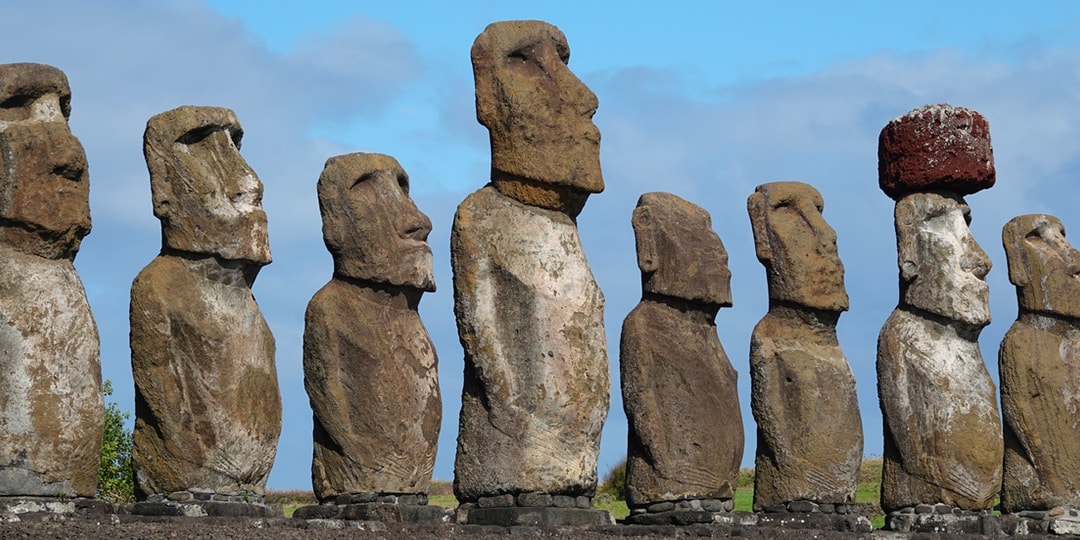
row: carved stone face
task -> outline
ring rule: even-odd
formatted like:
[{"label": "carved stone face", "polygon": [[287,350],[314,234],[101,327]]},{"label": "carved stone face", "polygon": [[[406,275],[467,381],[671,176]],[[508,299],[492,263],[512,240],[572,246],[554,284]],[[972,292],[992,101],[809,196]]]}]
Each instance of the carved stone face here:
[{"label": "carved stone face", "polygon": [[234,113],[224,108],[184,106],[155,116],[149,120],[144,138],[144,151],[150,172],[155,215],[162,221],[164,242],[170,249],[198,253],[214,254],[224,259],[246,261],[259,265],[271,262],[267,230],[267,217],[261,205],[263,189],[261,182],[239,153],[243,131]]},{"label": "carved stone face", "polygon": [[822,216],[823,200],[818,191],[808,184],[796,182],[778,182],[760,185],[748,200],[748,206],[758,258],[766,268],[770,299],[791,302],[812,308],[838,312],[847,310],[849,305],[844,282],[844,268],[838,254],[836,234]]},{"label": "carved stone face", "polygon": [[712,227],[710,217],[707,211],[672,194],[656,192],[642,195],[633,214],[632,222],[637,242],[638,263],[643,275],[643,287],[645,292],[669,296],[716,306],[732,306],[732,297],[730,285],[731,273],[728,267],[728,255],[721,240]]},{"label": "carved stone face", "polygon": [[539,21],[507,21],[490,24],[473,44],[472,53],[476,93],[477,118],[489,130],[492,153],[492,168],[497,171],[541,183],[567,187],[585,194],[601,192],[604,188],[599,161],[600,132],[591,120],[598,106],[597,97],[568,69],[569,48],[564,35],[555,26]]},{"label": "carved stone face", "polygon": [[1056,217],[1042,214],[1018,216],[1004,226],[1002,237],[1008,261],[1010,281],[1017,286],[1020,308],[1029,311],[1053,313],[1072,318],[1080,318],[1080,253],[1066,240],[1064,226]]},{"label": "carved stone face", "polygon": [[929,192],[908,194],[897,202],[895,212],[902,299],[903,303],[973,326],[982,327],[990,322],[988,288],[985,278],[991,267],[991,261],[974,239],[969,229],[970,211],[963,198],[954,194]]},{"label": "carved stone face", "polygon": [[82,146],[69,130],[67,120],[69,112],[70,92],[66,78],[59,69],[38,64],[0,64],[0,132],[0,217],[12,224],[0,232],[4,245],[25,252],[48,258],[74,258],[84,237],[90,232],[89,185],[86,156]]},{"label": "carved stone face", "polygon": [[362,280],[413,288],[431,292],[435,290],[431,249],[426,241],[432,227],[430,219],[418,209],[409,196],[409,177],[395,159],[387,155],[355,153],[329,159],[317,185],[323,221],[324,240],[334,259],[336,274]]}]

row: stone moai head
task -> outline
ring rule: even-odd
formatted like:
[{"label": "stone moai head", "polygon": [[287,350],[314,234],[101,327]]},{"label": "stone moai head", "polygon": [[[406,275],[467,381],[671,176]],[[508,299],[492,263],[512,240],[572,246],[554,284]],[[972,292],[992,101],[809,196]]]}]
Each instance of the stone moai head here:
[{"label": "stone moai head", "polygon": [[234,112],[225,108],[184,106],[155,116],[148,121],[144,137],[144,153],[150,174],[154,213],[162,222],[163,247],[178,251],[215,255],[226,260],[244,261],[260,266],[271,262],[267,230],[267,217],[261,205],[263,189],[261,182],[239,153],[243,131]]},{"label": "stone moai head", "polygon": [[596,96],[568,69],[569,47],[564,34],[553,25],[540,21],[507,21],[490,24],[475,40],[471,52],[475,83],[477,118],[489,131],[492,156],[492,178],[497,190],[526,204],[558,210],[574,216],[582,209],[588,194],[601,192],[604,187],[599,160],[600,132],[591,120],[599,104]]},{"label": "stone moai head", "polygon": [[981,328],[990,322],[988,288],[985,278],[991,267],[991,261],[975,240],[968,227],[970,220],[970,210],[961,196],[947,192],[911,193],[898,201],[895,208],[895,222],[900,275],[901,303],[934,313],[950,319]]},{"label": "stone moai head", "polygon": [[431,249],[426,241],[432,227],[430,219],[418,209],[409,196],[409,177],[393,157],[381,154],[356,153],[329,158],[318,182],[318,194],[323,223],[324,241],[334,260],[335,274],[355,279],[417,289],[430,292],[435,290]]},{"label": "stone moai head", "polygon": [[847,311],[849,304],[844,284],[844,269],[837,250],[837,235],[822,216],[823,200],[818,191],[808,184],[797,182],[776,182],[758,186],[747,202],[758,258],[766,268],[770,300],[788,302],[816,309],[837,312]]},{"label": "stone moai head", "polygon": [[79,141],[70,132],[67,121],[70,114],[70,89],[65,74],[57,68],[41,64],[22,63],[0,65],[0,223],[0,244],[7,248],[51,259],[74,259],[82,240],[91,230],[88,169],[85,153]]},{"label": "stone moai head", "polygon": [[727,307],[732,305],[730,282],[731,274],[728,267],[728,255],[721,240],[712,227],[710,214],[702,208],[669,193],[656,192],[642,194],[632,215],[632,225],[635,232],[638,262],[641,271],[644,292],[669,296],[717,307]]},{"label": "stone moai head", "polygon": [[1064,226],[1056,217],[1042,214],[1034,214],[1015,217],[1003,227],[1002,238],[1007,257],[1009,280],[1016,286],[1019,306],[1022,311],[1051,313],[1073,318],[1080,318],[1080,253],[1066,240]]}]

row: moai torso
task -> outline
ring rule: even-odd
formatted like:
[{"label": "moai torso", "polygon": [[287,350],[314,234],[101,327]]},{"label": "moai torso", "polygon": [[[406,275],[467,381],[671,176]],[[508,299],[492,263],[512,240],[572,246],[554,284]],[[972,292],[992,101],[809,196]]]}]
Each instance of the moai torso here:
[{"label": "moai torso", "polygon": [[879,337],[877,366],[885,428],[883,484],[883,507],[890,509],[937,503],[968,509],[990,507],[997,492],[1000,475],[1000,424],[996,399],[996,389],[983,361],[975,335],[957,330],[956,326],[903,309],[896,309],[885,323]]},{"label": "moai torso", "polygon": [[1004,337],[999,353],[999,365],[1005,445],[1001,499],[1002,511],[1047,510],[1055,506],[1080,506],[1080,280],[1077,276],[1080,254],[1066,240],[1062,223],[1051,215],[1028,215],[1014,218],[1003,229],[1003,240],[1008,258],[1010,279],[1017,288],[1020,307],[1018,317]]},{"label": "moai torso", "polygon": [[70,91],[65,75],[54,67],[36,64],[0,64],[0,103],[23,103],[0,108],[0,326],[0,468],[0,496],[70,496],[93,497],[96,493],[104,420],[98,333],[82,284],[72,264],[82,239],[90,230],[87,166],[84,150],[68,129]]},{"label": "moai torso", "polygon": [[487,186],[463,201],[455,217],[452,244],[456,317],[467,358],[456,468],[456,486],[468,499],[500,493],[535,492],[581,494],[595,489],[599,437],[609,406],[609,378],[603,316],[604,299],[585,258],[575,224],[566,214],[523,204]]},{"label": "moai torso", "polygon": [[143,143],[150,175],[155,214],[163,221],[163,252],[141,271],[132,284],[130,341],[136,393],[136,417],[133,454],[137,498],[142,500],[152,495],[200,490],[259,502],[274,459],[281,422],[281,405],[274,359],[274,340],[250,289],[260,267],[270,262],[265,215],[261,208],[261,184],[239,154],[240,126],[234,114],[225,108],[183,107],[150,118]]},{"label": "moai torso", "polygon": [[422,292],[434,290],[430,249],[425,241],[432,224],[408,198],[407,176],[392,157],[373,154],[353,154],[330,159],[319,181],[325,240],[335,260],[335,277],[310,300],[305,320],[304,351],[305,384],[314,413],[314,456],[311,475],[317,497],[322,501],[349,494],[397,494],[426,493],[430,486],[441,420],[441,406],[435,350],[416,309]]},{"label": "moai torso", "polygon": [[754,328],[750,341],[751,405],[758,428],[755,475],[754,505],[758,510],[798,501],[832,504],[853,503],[863,446],[862,428],[854,377],[836,337],[836,324],[840,314],[848,308],[841,261],[837,252],[836,235],[822,217],[823,201],[813,186],[795,182],[778,182],[759,186],[748,202],[758,257],[765,267],[769,285],[770,311]]},{"label": "moai torso", "polygon": [[744,436],[737,387],[737,375],[721,345],[714,320],[719,307],[731,305],[727,254],[705,210],[668,193],[651,193],[641,196],[633,220],[638,246],[638,262],[643,274],[644,298],[623,322],[620,349],[620,362],[623,403],[628,420],[627,501],[631,507],[642,507],[656,502],[692,499],[733,499],[743,450]]},{"label": "moai torso", "polygon": [[887,512],[923,504],[941,504],[973,511],[990,509],[1001,482],[1002,436],[996,388],[983,361],[977,341],[980,330],[990,322],[986,277],[991,262],[976,242],[967,226],[970,212],[962,196],[993,185],[995,179],[987,122],[976,112],[944,105],[922,107],[890,122],[882,131],[879,148],[879,180],[886,193],[896,200],[895,217],[900,277],[900,303],[879,333],[877,365],[879,394],[885,433],[881,507]]},{"label": "moai torso", "polygon": [[476,502],[480,497],[539,492],[552,495],[591,496],[595,490],[600,435],[609,404],[609,376],[603,320],[603,298],[585,258],[574,219],[590,194],[604,189],[599,164],[599,133],[591,119],[598,103],[594,94],[565,66],[570,50],[560,30],[541,21],[510,21],[490,24],[473,44],[472,57],[476,86],[477,117],[489,130],[492,152],[492,183],[468,197],[457,209],[451,236],[451,261],[454,273],[455,311],[459,334],[465,353],[465,370],[455,471],[455,493],[461,502]]},{"label": "moai torso", "polygon": [[274,361],[274,340],[240,268],[224,268],[214,257],[194,260],[175,256],[159,256],[140,272],[132,286],[131,319],[131,341],[137,404],[134,462],[137,487],[144,495],[198,489],[228,492],[245,490],[260,494],[274,460],[280,425],[280,405]]}]

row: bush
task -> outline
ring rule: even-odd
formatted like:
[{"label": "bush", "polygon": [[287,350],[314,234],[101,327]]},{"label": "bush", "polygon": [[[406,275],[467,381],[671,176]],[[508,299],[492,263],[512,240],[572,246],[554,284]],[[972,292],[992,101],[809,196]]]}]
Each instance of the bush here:
[{"label": "bush", "polygon": [[[109,401],[105,407],[105,423],[98,482],[98,498],[112,502],[134,502],[134,486],[131,456],[133,441],[132,433],[125,428],[125,423],[130,417],[130,413],[121,411],[116,403]],[[105,380],[102,388],[104,396],[111,396],[113,391],[111,380]]]},{"label": "bush", "polygon": [[611,497],[615,500],[625,500],[626,476],[626,467],[627,461],[625,457],[604,475],[597,491],[597,495],[607,495]]}]

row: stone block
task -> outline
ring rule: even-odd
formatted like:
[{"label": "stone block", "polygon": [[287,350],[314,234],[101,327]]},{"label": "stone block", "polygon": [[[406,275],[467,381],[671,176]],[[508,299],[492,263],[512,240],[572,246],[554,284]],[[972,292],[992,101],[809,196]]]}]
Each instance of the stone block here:
[{"label": "stone block", "polygon": [[675,510],[676,506],[674,502],[665,501],[664,502],[660,502],[649,505],[647,508],[650,513],[657,513],[671,511]]},{"label": "stone block", "polygon": [[554,503],[552,495],[546,493],[532,492],[530,493],[523,493],[518,495],[516,500],[517,506],[524,507],[547,507],[554,506]]},{"label": "stone block", "polygon": [[515,504],[515,497],[511,494],[503,494],[499,495],[486,497],[480,497],[477,501],[478,508],[492,508],[513,507]]},{"label": "stone block", "polygon": [[563,508],[572,508],[577,507],[577,498],[572,496],[560,495],[556,495],[552,497],[552,502],[553,506]]}]

